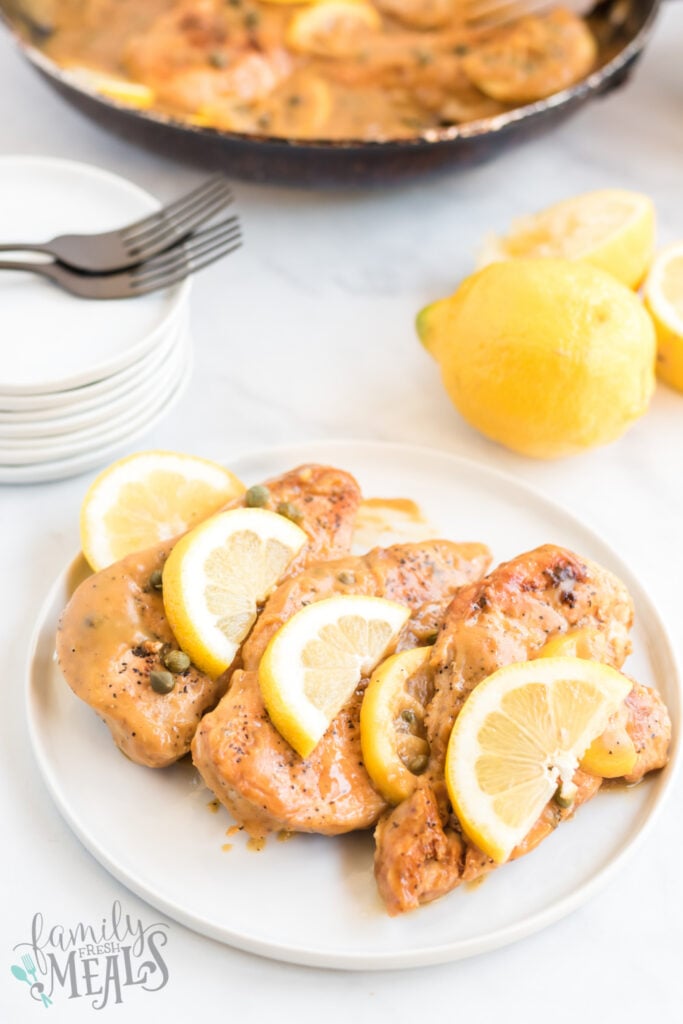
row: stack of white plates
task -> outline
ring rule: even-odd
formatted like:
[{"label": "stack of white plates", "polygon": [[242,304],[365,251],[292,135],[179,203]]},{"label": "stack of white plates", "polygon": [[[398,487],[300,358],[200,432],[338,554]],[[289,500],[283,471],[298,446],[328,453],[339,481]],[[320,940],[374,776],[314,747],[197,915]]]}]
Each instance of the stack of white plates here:
[{"label": "stack of white plates", "polygon": [[[12,271],[0,271],[1,348],[0,373],[0,483],[36,482],[72,475],[115,458],[151,429],[176,403],[190,377],[191,349],[188,331],[189,282],[141,298],[113,301],[85,301],[66,294],[41,277]],[[44,241],[61,233],[107,231],[138,219],[158,207],[158,201],[128,182],[98,169],[60,160],[20,157],[0,158],[0,222],[3,241]]]}]

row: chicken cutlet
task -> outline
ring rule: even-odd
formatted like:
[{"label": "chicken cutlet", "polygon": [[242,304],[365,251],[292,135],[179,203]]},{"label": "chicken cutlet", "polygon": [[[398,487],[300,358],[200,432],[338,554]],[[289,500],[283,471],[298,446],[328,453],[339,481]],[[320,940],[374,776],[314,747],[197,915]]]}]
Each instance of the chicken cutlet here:
[{"label": "chicken cutlet", "polygon": [[[61,618],[57,636],[57,656],[62,673],[72,690],[95,710],[107,724],[118,747],[133,761],[151,767],[166,767],[187,753],[201,716],[216,704],[228,686],[229,672],[215,680],[191,665],[179,678],[175,687],[169,694],[160,694],[151,689],[150,672],[164,668],[162,658],[169,646],[178,647],[165,615],[162,594],[150,581],[154,571],[161,570],[178,537],[129,556],[85,580],[75,592]],[[294,574],[310,563],[341,556],[349,550],[361,492],[352,475],[331,467],[306,465],[266,482],[270,498],[265,507],[275,511],[281,502],[296,506],[302,518],[298,522],[309,538],[286,573]],[[227,504],[226,509],[242,507],[246,502],[244,496]]]},{"label": "chicken cutlet", "polygon": [[[620,669],[630,651],[629,631],[633,620],[632,602],[624,585],[610,572],[564,549],[548,544],[497,567],[488,577],[459,591],[448,609],[430,661],[434,692],[425,717],[431,751],[429,767],[411,796],[383,818],[376,829],[375,872],[379,890],[391,915],[402,913],[444,895],[463,881],[475,879],[495,865],[463,835],[448,801],[444,779],[446,750],[453,723],[472,689],[499,667],[535,658],[552,637],[587,627],[601,635],[600,660]],[[638,754],[629,782],[667,763],[670,732],[668,712],[656,691],[635,683],[626,703],[628,712],[626,727]],[[562,808],[553,800],[546,807],[530,833],[512,854],[513,859],[533,849],[565,818],[597,791],[603,780],[579,769],[573,779],[578,789],[572,808]]]},{"label": "chicken cutlet", "polygon": [[234,673],[230,689],[213,712],[203,718],[192,745],[193,760],[205,782],[236,819],[254,834],[280,829],[333,835],[370,827],[387,805],[372,784],[363,763],[360,744],[360,707],[366,680],[361,684],[308,758],[302,759],[277,732],[265,710],[258,682],[258,666],[269,641],[279,628],[304,606],[340,593],[379,596],[408,605],[412,613],[399,638],[398,650],[427,643],[439,626],[446,608],[460,587],[484,574],[491,560],[486,546],[435,540],[375,549],[368,554],[315,565],[281,585],[270,597],[242,651],[242,669]]}]

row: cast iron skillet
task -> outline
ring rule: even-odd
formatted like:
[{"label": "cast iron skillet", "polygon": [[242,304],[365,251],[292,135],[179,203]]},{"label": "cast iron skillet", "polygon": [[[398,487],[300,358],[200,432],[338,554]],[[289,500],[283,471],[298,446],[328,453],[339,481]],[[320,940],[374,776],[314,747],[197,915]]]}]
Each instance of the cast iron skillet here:
[{"label": "cast iron skillet", "polygon": [[388,184],[416,177],[430,171],[468,165],[495,157],[508,147],[558,124],[591,98],[603,95],[625,82],[639,57],[653,25],[661,0],[603,0],[591,21],[602,41],[602,64],[580,83],[548,98],[490,118],[460,125],[434,129],[412,139],[392,141],[303,141],[278,139],[264,135],[241,134],[187,125],[165,114],[130,109],[86,89],[34,47],[44,29],[22,16],[22,0],[0,0],[0,13],[27,59],[59,93],[103,126],[135,142],[207,167],[218,167],[231,176],[252,181],[321,186],[355,186]]}]

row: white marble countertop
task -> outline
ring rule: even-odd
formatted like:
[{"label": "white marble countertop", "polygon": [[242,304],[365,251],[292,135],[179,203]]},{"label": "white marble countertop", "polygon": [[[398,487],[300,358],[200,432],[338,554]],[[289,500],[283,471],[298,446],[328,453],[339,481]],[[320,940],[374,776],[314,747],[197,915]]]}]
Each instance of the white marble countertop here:
[{"label": "white marble countertop", "polygon": [[[608,537],[650,590],[681,652],[681,570],[683,397],[660,385],[647,415],[619,443],[568,461],[541,464],[515,456],[479,437],[458,418],[441,390],[435,366],[415,341],[412,318],[423,303],[450,291],[471,266],[472,255],[483,233],[505,226],[512,217],[569,194],[606,186],[631,187],[649,193],[657,203],[662,243],[683,237],[683,7],[667,4],[641,67],[623,91],[591,104],[563,127],[487,166],[394,190],[324,194],[236,184],[247,244],[238,256],[205,272],[196,282],[192,309],[197,362],[190,388],[171,416],[143,441],[144,446],[189,450],[219,459],[275,444],[351,437],[409,442],[437,447],[504,469],[558,500]],[[507,948],[453,965],[371,974],[314,970],[260,959],[207,940],[172,922],[166,949],[169,982],[159,993],[126,992],[124,1001],[95,1012],[87,999],[62,1000],[49,1008],[50,1021],[185,1019],[202,1011],[246,1021],[269,1019],[308,1021],[413,1021],[428,1012],[486,1022],[498,1015],[528,1024],[602,1020],[632,1022],[661,1011],[680,1019],[683,934],[682,816],[683,782],[680,778],[667,810],[625,870],[592,902],[547,930]],[[2,877],[0,1020],[15,1024],[32,1021],[43,1011],[9,973],[14,944],[24,940],[37,910],[52,924],[96,919],[120,899],[124,912],[150,921],[162,916],[119,885],[83,848],[55,810],[32,759],[23,714],[23,671],[28,639],[43,593],[78,544],[77,512],[89,476],[52,484],[0,489],[0,629],[5,695],[0,726]],[[61,102],[29,71],[3,34],[0,38],[0,153],[33,153],[74,158],[113,169],[167,199],[197,177],[194,170],[155,157],[105,133]]]}]

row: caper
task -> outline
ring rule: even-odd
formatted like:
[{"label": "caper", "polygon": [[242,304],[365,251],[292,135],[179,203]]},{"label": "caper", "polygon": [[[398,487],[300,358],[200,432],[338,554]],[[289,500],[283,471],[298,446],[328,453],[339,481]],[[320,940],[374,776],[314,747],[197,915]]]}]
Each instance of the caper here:
[{"label": "caper", "polygon": [[208,61],[211,66],[217,69],[223,69],[227,67],[229,63],[229,58],[223,51],[211,51],[208,56]]},{"label": "caper", "polygon": [[341,583],[345,585],[351,585],[355,583],[355,577],[354,573],[344,570],[337,573],[337,580]]},{"label": "caper", "polygon": [[175,686],[175,677],[168,671],[155,670],[150,673],[150,684],[153,690],[160,694],[166,694],[171,692]]},{"label": "caper", "polygon": [[270,499],[270,493],[268,488],[263,485],[254,485],[247,490],[245,497],[245,502],[247,507],[264,507]]},{"label": "caper", "polygon": [[418,718],[415,712],[411,709],[404,709],[401,713],[400,718],[401,716],[402,721],[406,723],[411,731],[417,728],[418,724]]},{"label": "caper", "polygon": [[428,762],[428,756],[425,754],[421,754],[416,756],[410,760],[407,766],[412,773],[418,775],[424,771]]},{"label": "caper", "polygon": [[281,515],[296,523],[300,522],[303,518],[303,515],[301,511],[297,506],[290,502],[279,502],[276,508],[276,512]]},{"label": "caper", "polygon": [[152,588],[157,590],[161,590],[163,586],[163,580],[162,571],[158,569],[152,572],[149,578],[149,584]]},{"label": "caper", "polygon": [[163,659],[163,663],[170,672],[178,674],[185,672],[191,664],[191,660],[185,652],[180,650],[172,649],[165,653]]}]

